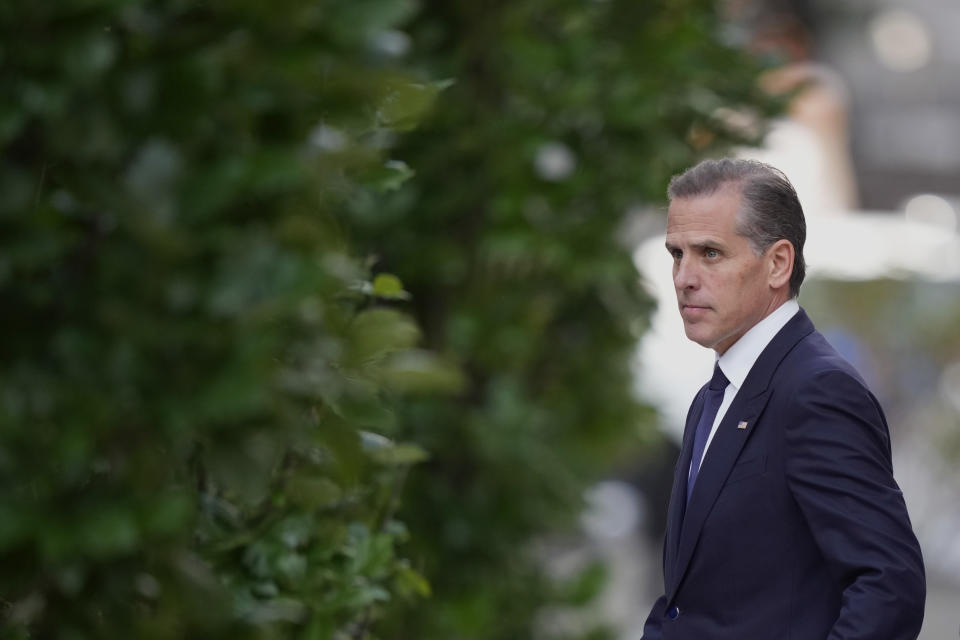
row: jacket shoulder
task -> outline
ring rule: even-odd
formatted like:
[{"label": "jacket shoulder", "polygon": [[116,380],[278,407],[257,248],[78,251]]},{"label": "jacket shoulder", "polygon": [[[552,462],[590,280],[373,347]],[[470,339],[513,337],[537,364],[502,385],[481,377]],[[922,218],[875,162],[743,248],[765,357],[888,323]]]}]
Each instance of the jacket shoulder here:
[{"label": "jacket shoulder", "polygon": [[858,370],[842,356],[835,349],[819,331],[813,331],[798,341],[782,361],[777,373],[784,378],[800,382],[831,374],[852,378],[866,389],[866,383]]}]

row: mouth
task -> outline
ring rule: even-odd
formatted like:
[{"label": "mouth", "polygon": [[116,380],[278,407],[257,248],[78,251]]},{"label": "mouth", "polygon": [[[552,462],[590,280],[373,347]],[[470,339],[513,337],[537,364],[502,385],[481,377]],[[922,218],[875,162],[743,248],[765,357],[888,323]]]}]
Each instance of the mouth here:
[{"label": "mouth", "polygon": [[689,304],[680,304],[680,311],[683,318],[693,320],[701,317],[711,310],[711,307]]}]

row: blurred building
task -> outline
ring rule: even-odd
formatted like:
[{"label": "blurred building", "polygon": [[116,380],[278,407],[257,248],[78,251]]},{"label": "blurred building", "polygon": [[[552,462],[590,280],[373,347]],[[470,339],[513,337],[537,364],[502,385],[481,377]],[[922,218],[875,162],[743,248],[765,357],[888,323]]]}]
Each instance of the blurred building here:
[{"label": "blurred building", "polygon": [[954,203],[960,194],[960,37],[960,5],[954,0],[908,0],[900,2],[866,0],[818,1],[811,8],[816,57],[836,69],[846,82],[851,96],[851,148],[862,207],[870,209],[900,210],[911,197],[926,193],[939,194]]}]

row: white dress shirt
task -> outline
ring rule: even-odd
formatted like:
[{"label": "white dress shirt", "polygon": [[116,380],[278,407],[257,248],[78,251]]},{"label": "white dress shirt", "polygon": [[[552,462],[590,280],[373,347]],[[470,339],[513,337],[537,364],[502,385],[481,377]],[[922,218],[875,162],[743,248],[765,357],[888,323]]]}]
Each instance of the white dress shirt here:
[{"label": "white dress shirt", "polygon": [[721,370],[729,382],[725,390],[723,399],[718,410],[704,449],[704,456],[726,412],[759,356],[775,336],[792,317],[798,312],[800,307],[796,299],[791,298],[750,329],[717,360]]}]

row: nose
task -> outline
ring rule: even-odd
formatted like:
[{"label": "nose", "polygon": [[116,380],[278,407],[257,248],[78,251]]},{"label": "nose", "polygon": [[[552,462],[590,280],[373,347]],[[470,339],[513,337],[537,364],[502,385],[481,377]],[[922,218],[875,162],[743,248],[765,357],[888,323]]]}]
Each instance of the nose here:
[{"label": "nose", "polygon": [[673,278],[675,287],[678,291],[684,289],[695,289],[698,284],[698,276],[695,266],[685,255],[674,263],[673,272]]}]

